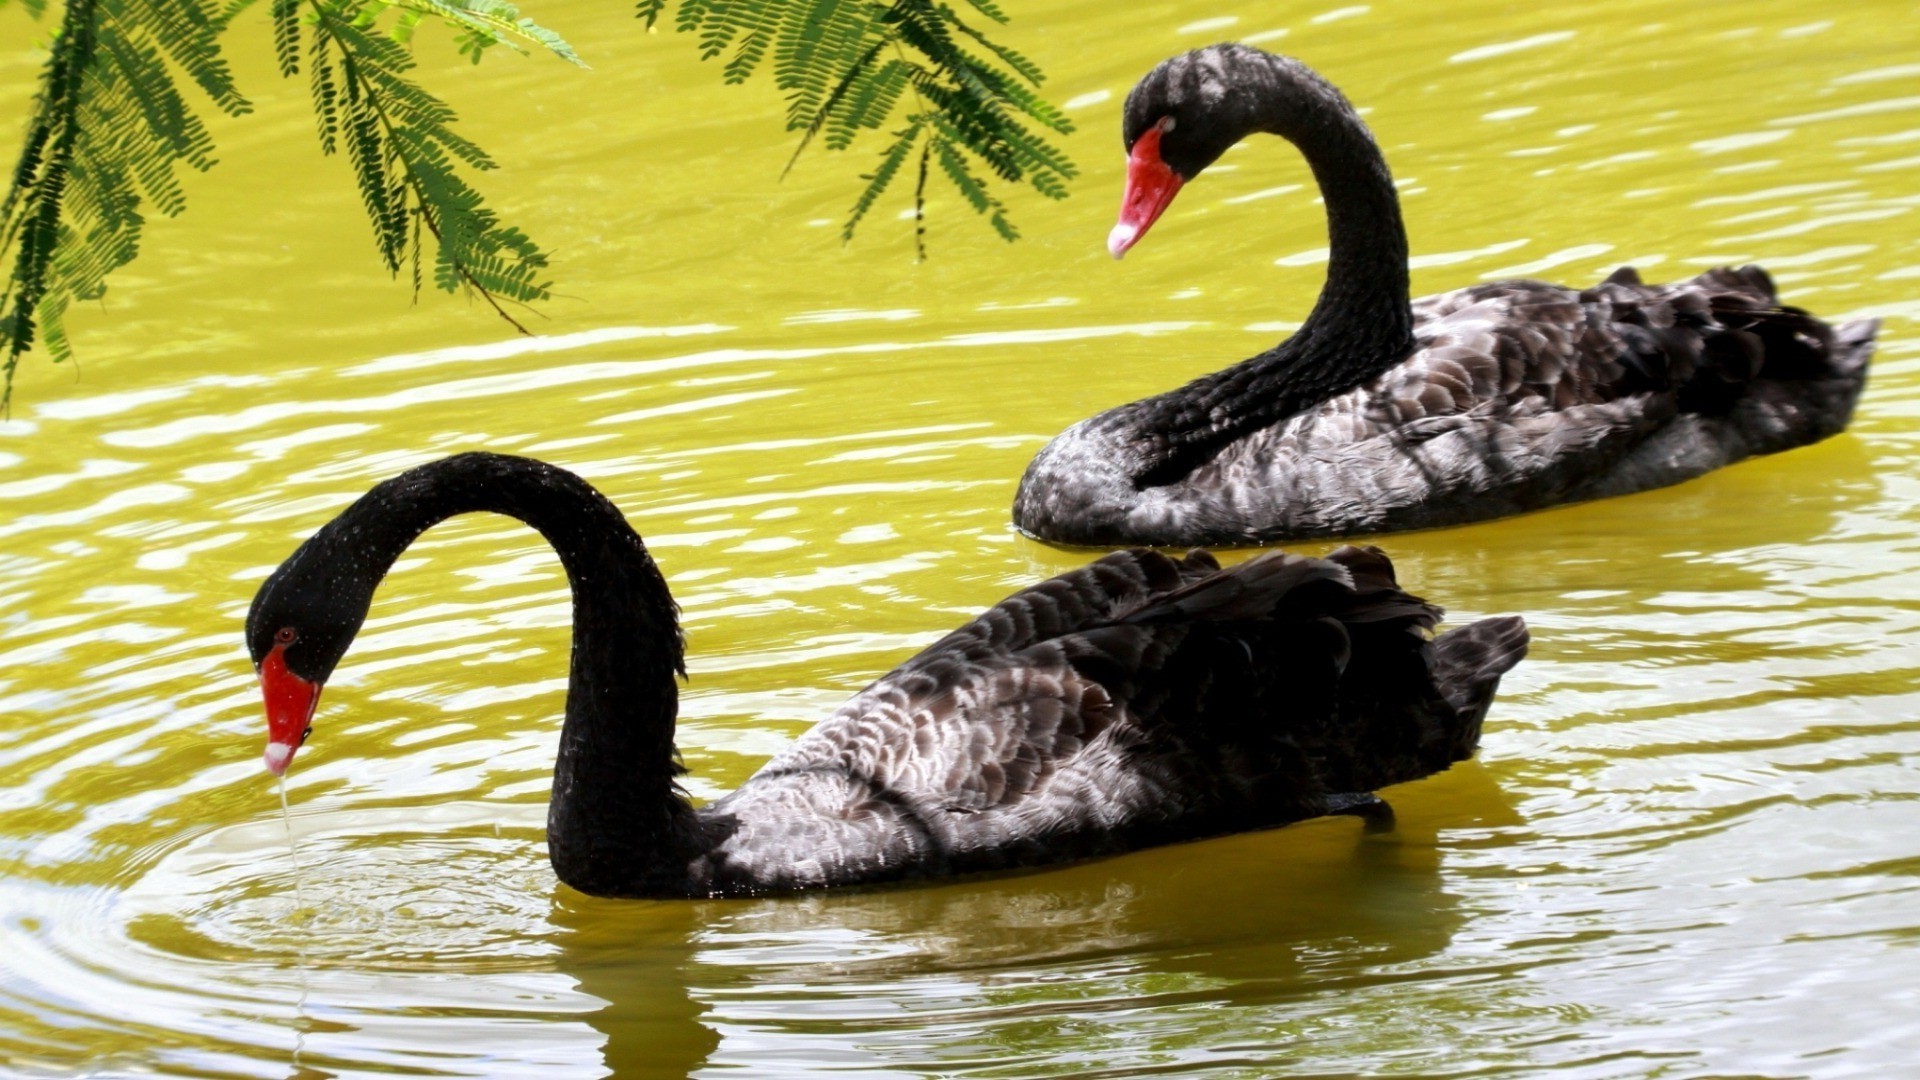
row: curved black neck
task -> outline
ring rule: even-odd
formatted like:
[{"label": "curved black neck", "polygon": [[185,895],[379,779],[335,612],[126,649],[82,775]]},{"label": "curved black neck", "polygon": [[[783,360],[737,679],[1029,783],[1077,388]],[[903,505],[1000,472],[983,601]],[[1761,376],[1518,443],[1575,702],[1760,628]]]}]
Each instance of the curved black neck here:
[{"label": "curved black neck", "polygon": [[1294,336],[1258,356],[1144,403],[1171,435],[1164,447],[1150,453],[1141,488],[1181,479],[1229,443],[1358,386],[1404,360],[1414,348],[1407,241],[1396,190],[1385,161],[1363,120],[1337,89],[1298,61],[1240,48],[1241,61],[1221,72],[1232,84],[1226,123],[1231,123],[1230,142],[1257,131],[1278,135],[1292,142],[1306,158],[1324,199],[1329,233],[1329,260],[1325,285],[1313,309]]},{"label": "curved black neck", "polygon": [[674,600],[639,537],[607,499],[573,474],[534,460],[472,452],[422,466],[378,485],[316,535],[288,562],[337,567],[323,591],[342,605],[356,603],[363,616],[375,587],[403,551],[425,530],[453,515],[484,510],[513,516],[538,530],[557,552],[572,588],[573,628],[570,680],[549,811],[549,855],[560,879],[588,893],[619,895],[645,891],[644,882],[685,876],[687,859],[698,847],[694,814],[675,784],[678,767],[673,738],[677,707],[676,675],[684,674],[682,642]]},{"label": "curved black neck", "polygon": [[1329,234],[1329,261],[1325,285],[1313,309],[1295,336],[1267,356],[1287,349],[1295,362],[1317,362],[1334,381],[1347,381],[1347,389],[1402,360],[1413,345],[1408,243],[1396,190],[1388,166],[1360,116],[1334,89],[1302,66],[1299,76],[1317,83],[1325,92],[1311,99],[1323,104],[1301,122],[1288,123],[1277,117],[1267,130],[1285,137],[1300,149],[1314,175],[1326,208]]}]

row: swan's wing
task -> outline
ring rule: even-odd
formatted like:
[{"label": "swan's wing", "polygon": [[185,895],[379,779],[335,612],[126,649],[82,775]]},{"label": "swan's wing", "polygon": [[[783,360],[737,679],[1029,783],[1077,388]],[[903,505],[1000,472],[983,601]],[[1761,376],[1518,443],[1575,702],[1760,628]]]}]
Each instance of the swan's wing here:
[{"label": "swan's wing", "polygon": [[[1171,597],[1134,617],[1158,620],[1168,608],[1217,616],[1186,623],[1186,638],[1167,661],[1142,671],[1130,701],[1134,716],[1172,737],[1186,738],[1209,773],[1224,777],[1254,804],[1295,801],[1306,814],[1323,812],[1313,804],[1322,793],[1365,792],[1432,774],[1469,755],[1478,743],[1478,725],[1469,733],[1435,681],[1428,638],[1442,611],[1397,587],[1391,562],[1377,548],[1348,546],[1321,559],[1345,572],[1346,583],[1315,577],[1296,582],[1275,593],[1256,580],[1240,588],[1272,606],[1248,618],[1247,600],[1230,596],[1231,581],[1193,588],[1191,598]],[[1294,556],[1271,555],[1236,568],[1254,577],[1275,576],[1286,567],[1269,565]]]},{"label": "swan's wing", "polygon": [[924,665],[940,665],[955,659],[982,659],[1008,654],[1072,632],[1111,621],[1115,614],[1218,573],[1221,567],[1210,553],[1196,549],[1179,558],[1149,550],[1116,551],[1080,568],[1017,591],[916,655],[886,678],[890,679],[919,670]]},{"label": "swan's wing", "polygon": [[1116,615],[1219,571],[1217,561],[1201,550],[1178,559],[1152,550],[1111,553],[1089,565],[1016,592],[877,680],[769,763],[754,779],[820,769],[843,771],[899,795],[974,809],[1027,793],[1057,766],[1110,726],[1115,715],[1107,689],[1075,672],[1060,643],[1090,628],[1111,625]]},{"label": "swan's wing", "polygon": [[1233,446],[1178,488],[1139,499],[1130,514],[1182,521],[1184,534],[1261,539],[1427,527],[1495,517],[1567,501],[1641,490],[1696,476],[1730,461],[1815,440],[1843,427],[1861,385],[1872,326],[1844,327],[1838,335],[1804,313],[1777,305],[1764,273],[1751,269],[1714,271],[1673,285],[1643,286],[1629,269],[1584,292],[1528,281],[1496,281],[1417,302],[1416,352],[1374,380]]},{"label": "swan's wing", "polygon": [[1390,754],[1443,740],[1448,707],[1439,699],[1425,665],[1423,632],[1437,621],[1439,611],[1398,589],[1384,555],[1345,548],[1327,560],[1274,553],[1220,573],[1199,553],[1181,561],[1150,551],[1121,553],[1012,596],[868,688],[768,765],[756,779],[823,770],[849,775],[926,815],[1009,809],[1044,788],[1059,814],[1161,812],[1180,814],[1218,789],[1262,784],[1285,757],[1311,775],[1310,758],[1351,753],[1333,743],[1366,736],[1370,718],[1342,716],[1340,685],[1358,639],[1369,654],[1369,695],[1396,694],[1411,705],[1398,711],[1407,732],[1388,741]]},{"label": "swan's wing", "polygon": [[1531,281],[1494,282],[1424,299],[1415,303],[1416,335],[1423,348],[1373,385],[1367,400],[1372,421],[1400,425],[1428,417],[1458,414],[1489,405],[1529,413],[1597,406],[1639,397],[1657,419],[1679,412],[1724,413],[1758,379],[1814,379],[1832,376],[1845,358],[1828,326],[1800,310],[1779,305],[1770,279],[1758,267],[1720,268],[1683,282],[1648,287],[1629,266],[1592,288],[1578,291]]}]

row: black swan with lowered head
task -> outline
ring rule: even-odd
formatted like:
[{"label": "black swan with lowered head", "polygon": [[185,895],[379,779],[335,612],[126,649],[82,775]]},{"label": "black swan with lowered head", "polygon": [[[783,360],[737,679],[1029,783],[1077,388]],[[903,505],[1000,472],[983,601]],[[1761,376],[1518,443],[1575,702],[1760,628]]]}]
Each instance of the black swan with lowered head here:
[{"label": "black swan with lowered head", "polygon": [[1362,119],[1335,87],[1296,60],[1224,43],[1171,58],[1151,71],[1125,100],[1123,136],[1129,153],[1126,193],[1108,247],[1117,258],[1143,236],[1181,188],[1246,135],[1264,131],[1293,141],[1317,178],[1329,224],[1329,260],[1323,292],[1296,334],[1269,351],[1170,392],[1105,411],[1059,434],[1028,466],[1014,503],[1015,524],[1042,539],[1084,545],[1253,543],[1456,524],[1673,484],[1741,459],[1811,443],[1844,430],[1862,388],[1878,322],[1864,319],[1834,328],[1777,300],[1770,278],[1757,267],[1715,269],[1686,282],[1649,286],[1627,267],[1585,291],[1524,280],[1494,282],[1409,302],[1408,244],[1389,170]]},{"label": "black swan with lowered head", "polygon": [[721,800],[696,809],[678,789],[674,731],[683,648],[674,601],[643,543],[611,502],[570,472],[530,459],[471,452],[421,466],[379,484],[311,537],[261,585],[247,618],[247,640],[265,698],[269,735],[265,764],[280,775],[308,734],[319,692],[365,619],[377,584],[420,533],[456,513],[493,510],[526,521],[557,549],[574,597],[571,672],[548,819],[549,856],[560,879],[585,893],[629,898],[746,895],[1030,866],[1341,813],[1384,812],[1374,789],[1425,776],[1471,756],[1500,676],[1524,656],[1528,633],[1519,617],[1488,618],[1428,639],[1440,611],[1398,588],[1385,555],[1346,547],[1323,559],[1273,554],[1224,570],[1202,551],[1178,558],[1147,550],[1120,552],[1012,595],[872,684]]}]

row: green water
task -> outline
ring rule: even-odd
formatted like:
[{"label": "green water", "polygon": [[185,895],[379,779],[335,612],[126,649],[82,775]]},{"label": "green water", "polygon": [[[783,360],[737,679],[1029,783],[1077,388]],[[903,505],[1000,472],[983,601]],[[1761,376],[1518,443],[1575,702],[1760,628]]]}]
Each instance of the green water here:
[{"label": "green water", "polygon": [[[139,262],[72,322],[80,364],[27,363],[0,443],[0,1071],[22,1074],[628,1076],[1229,1076],[1892,1077],[1920,1058],[1920,468],[1920,11],[1911,2],[1305,5],[1017,0],[1004,41],[1039,59],[1081,130],[1066,141],[1085,172],[1068,202],[1012,197],[1026,240],[1005,246],[941,192],[920,266],[896,195],[846,249],[835,234],[865,160],[812,157],[779,183],[790,146],[770,87],[725,88],[685,38],[637,33],[628,5],[546,0],[535,9],[595,65],[422,58],[503,168],[485,189],[554,251],[561,292],[522,340],[464,299],[407,297],[379,273],[343,163],[318,157],[302,87],[273,77],[262,9],[246,14],[236,66],[259,114],[215,125],[224,166],[190,185],[190,215],[154,226]],[[335,679],[288,783],[302,872],[297,893],[240,622],[258,579],[348,499],[399,468],[467,447],[534,453],[606,489],[649,540],[685,610],[691,656],[680,741],[698,798],[723,792],[866,681],[1006,591],[1086,560],[1018,537],[1007,524],[1015,479],[1046,438],[1097,409],[1166,387],[1266,346],[1308,309],[1324,268],[1322,214],[1298,156],[1273,139],[1243,146],[1206,175],[1123,264],[1103,252],[1121,181],[1118,106],[1135,77],[1173,50],[1235,36],[1307,58],[1363,105],[1401,181],[1421,294],[1515,273],[1586,283],[1629,261],[1655,280],[1744,259],[1772,267],[1789,301],[1830,317],[1885,316],[1872,382],[1850,435],[1661,492],[1388,541],[1405,582],[1465,617],[1517,610],[1534,625],[1534,655],[1508,679],[1477,761],[1390,793],[1400,819],[1390,834],[1332,820],[1002,880],[768,902],[622,903],[583,899],[551,878],[541,832],[567,663],[565,580],[537,535],[503,519],[463,519],[434,530],[404,558]],[[15,131],[36,62],[26,18],[0,11],[0,118]]]}]

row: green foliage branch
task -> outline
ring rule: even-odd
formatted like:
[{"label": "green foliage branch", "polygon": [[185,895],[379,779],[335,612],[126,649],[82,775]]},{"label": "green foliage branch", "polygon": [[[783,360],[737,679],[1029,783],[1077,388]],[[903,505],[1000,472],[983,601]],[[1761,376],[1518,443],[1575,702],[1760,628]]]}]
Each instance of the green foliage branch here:
[{"label": "green foliage branch", "polygon": [[[136,256],[146,202],[171,215],[184,207],[177,171],[182,165],[203,171],[213,165],[211,138],[174,83],[170,64],[185,72],[225,113],[242,115],[250,106],[235,90],[216,43],[222,13],[201,0],[70,0],[52,46],[21,154],[0,207],[0,256],[14,252],[12,275],[0,304],[0,366],[5,370],[0,412],[8,406],[17,362],[39,336],[57,360],[71,355],[62,317],[70,302],[101,297],[107,275]],[[36,16],[44,2],[24,4]]]},{"label": "green foliage branch", "polygon": [[[221,112],[238,117],[252,108],[234,86],[218,37],[253,0],[68,0],[55,33],[20,155],[0,207],[0,260],[12,260],[0,307],[0,416],[9,407],[17,363],[38,343],[58,362],[72,357],[63,319],[70,304],[104,296],[107,276],[135,258],[148,212],[174,216],[185,209],[181,170],[207,171],[215,164],[213,141],[175,76],[182,72]],[[425,240],[432,240],[434,284],[444,289],[470,288],[509,320],[501,301],[531,302],[549,296],[544,255],[523,232],[502,223],[458,170],[492,170],[495,162],[453,130],[455,112],[404,76],[415,64],[406,46],[418,24],[431,17],[452,26],[460,50],[476,59],[493,44],[542,47],[578,64],[572,47],[501,0],[268,0],[281,73],[297,75],[305,48],[322,148],[329,155],[344,151],[359,187],[383,262],[396,276],[406,267],[418,292]],[[36,17],[45,12],[46,0],[19,0]]]},{"label": "green foliage branch", "polygon": [[[1047,135],[1072,132],[1069,119],[1036,92],[1045,75],[1028,57],[994,42],[947,4],[918,0],[680,0],[673,17],[676,30],[696,34],[705,60],[726,55],[722,77],[731,84],[745,81],[771,57],[774,83],[787,97],[787,128],[802,134],[788,169],[817,138],[830,150],[846,150],[860,132],[897,124],[841,228],[846,242],[910,160],[919,162],[913,196],[916,248],[924,258],[927,181],[934,165],[965,201],[1008,241],[1020,235],[983,171],[1011,184],[1028,184],[1048,198],[1064,198],[1077,169]],[[992,0],[967,0],[968,7],[994,23],[1006,24],[1007,14]],[[661,18],[670,0],[638,0],[637,13],[651,27]]]},{"label": "green foliage branch", "polygon": [[[406,268],[416,294],[423,285],[424,239],[433,240],[433,282],[443,290],[471,289],[518,329],[526,329],[502,307],[501,298],[525,303],[549,297],[550,283],[540,278],[548,259],[524,232],[501,221],[459,173],[459,165],[486,172],[497,164],[478,146],[453,131],[454,111],[405,76],[415,65],[406,46],[420,20],[435,16],[457,29],[460,50],[478,59],[485,48],[520,36],[578,64],[578,57],[560,37],[526,20],[502,0],[272,0],[276,53],[283,76],[298,75],[303,29],[308,39],[305,52],[321,147],[328,156],[343,152],[349,161],[384,264],[396,277]],[[378,28],[380,17],[394,11],[400,16],[384,34]]]},{"label": "green foliage branch", "polygon": [[[183,89],[180,74],[227,116],[249,113],[221,54],[220,35],[259,0],[67,0],[54,33],[20,156],[0,205],[0,263],[12,262],[0,301],[0,416],[6,415],[18,362],[38,343],[58,362],[72,356],[63,318],[71,303],[102,298],[109,274],[135,259],[147,214],[176,215],[184,210],[183,170],[207,171],[215,162],[209,129]],[[918,161],[912,206],[917,250],[925,256],[925,194],[934,169],[1008,241],[1019,235],[990,179],[1029,184],[1048,197],[1063,198],[1075,167],[1046,136],[1073,130],[1063,114],[1036,94],[1044,75],[1028,58],[993,42],[952,7],[932,0],[675,0],[674,25],[698,36],[703,57],[726,55],[725,81],[742,83],[767,62],[787,101],[787,127],[802,134],[788,169],[816,139],[832,150],[846,150],[861,132],[897,124],[842,227],[845,241],[910,161]],[[409,78],[415,29],[430,20],[451,28],[459,51],[477,61],[493,46],[546,51],[579,65],[571,45],[505,0],[266,0],[280,73],[308,76],[322,150],[348,160],[383,263],[396,278],[405,271],[417,296],[428,277],[442,290],[468,289],[524,333],[505,305],[549,298],[545,255],[525,233],[499,219],[463,174],[496,167],[484,150],[454,131],[455,111]],[[966,0],[970,10],[999,25],[1008,18],[992,0]],[[651,28],[670,0],[638,0],[638,14]],[[2,0],[40,19],[48,0]]]}]

